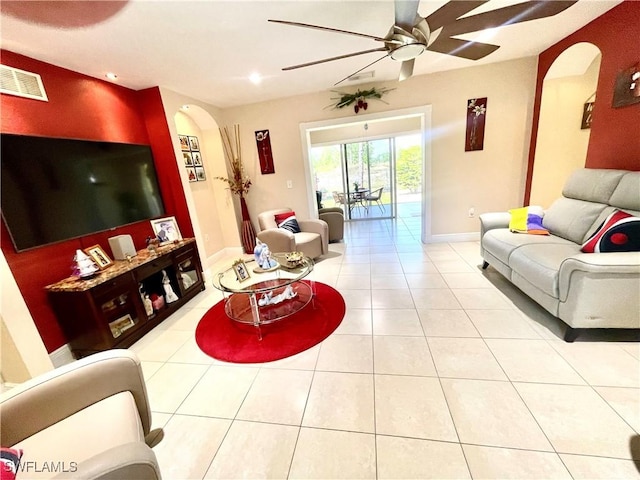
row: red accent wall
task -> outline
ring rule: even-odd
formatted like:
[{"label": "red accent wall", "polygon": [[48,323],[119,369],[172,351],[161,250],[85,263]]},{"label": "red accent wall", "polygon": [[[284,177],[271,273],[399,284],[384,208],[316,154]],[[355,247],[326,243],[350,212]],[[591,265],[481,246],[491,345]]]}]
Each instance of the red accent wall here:
[{"label": "red accent wall", "polygon": [[[1,131],[5,133],[143,144],[151,145],[167,215],[175,215],[183,236],[193,236],[193,230],[188,212],[170,135],[158,89],[154,88],[139,92],[14,53],[2,49],[2,64],[40,74],[49,100],[45,102],[0,94],[1,110]],[[44,287],[69,276],[75,251],[99,244],[109,253],[108,237],[121,234],[131,234],[136,248],[144,248],[146,237],[154,234],[147,221],[19,253],[15,250],[3,221],[0,230],[1,247],[47,350],[51,352],[68,343],[50,307]]]},{"label": "red accent wall", "polygon": [[600,49],[602,56],[589,142],[585,167],[590,168],[608,168],[634,170],[640,170],[640,103],[620,108],[612,108],[613,90],[618,73],[640,62],[640,2],[627,0],[541,53],[539,57],[535,103],[524,204],[528,203],[530,194],[540,109],[543,80],[548,70],[559,55],[572,45],[582,42],[590,42]]}]

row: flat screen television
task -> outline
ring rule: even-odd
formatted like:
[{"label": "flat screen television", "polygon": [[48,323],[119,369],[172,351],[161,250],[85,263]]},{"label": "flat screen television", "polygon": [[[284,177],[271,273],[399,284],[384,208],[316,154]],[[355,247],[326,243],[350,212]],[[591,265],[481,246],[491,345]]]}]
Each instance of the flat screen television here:
[{"label": "flat screen television", "polygon": [[0,138],[1,187],[0,191],[2,215],[17,252],[28,249],[111,229],[136,222],[164,215],[164,209],[151,150],[148,145],[126,144],[95,141],[2,134]]}]

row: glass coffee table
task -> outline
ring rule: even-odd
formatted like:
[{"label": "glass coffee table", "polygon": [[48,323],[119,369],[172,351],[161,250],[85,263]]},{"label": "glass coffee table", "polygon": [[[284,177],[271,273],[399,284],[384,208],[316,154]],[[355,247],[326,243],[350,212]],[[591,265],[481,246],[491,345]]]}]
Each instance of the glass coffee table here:
[{"label": "glass coffee table", "polygon": [[213,286],[225,293],[225,311],[228,317],[237,322],[255,326],[259,339],[262,339],[261,325],[269,324],[283,319],[298,312],[309,304],[315,296],[315,282],[301,282],[313,269],[314,263],[310,257],[304,257],[295,265],[290,264],[286,258],[287,253],[274,253],[271,258],[279,264],[274,268],[265,271],[259,268],[254,260],[247,260],[242,264],[235,264],[221,271],[214,275]]}]

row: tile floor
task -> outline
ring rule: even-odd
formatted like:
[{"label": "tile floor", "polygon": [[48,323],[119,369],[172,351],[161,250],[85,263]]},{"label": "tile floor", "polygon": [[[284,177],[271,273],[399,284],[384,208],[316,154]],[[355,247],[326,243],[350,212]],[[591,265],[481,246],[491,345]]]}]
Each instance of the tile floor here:
[{"label": "tile floor", "polygon": [[310,277],[336,287],[346,300],[347,313],[339,329],[321,344],[294,357],[266,364],[236,365],[216,361],[200,352],[194,340],[194,329],[205,312],[222,296],[211,286],[131,348],[142,358],[155,426],[163,437],[154,448],[165,479],[242,478],[407,478],[506,478],[529,479],[572,478],[640,478],[638,460],[640,435],[640,344],[625,337],[606,338],[601,334],[584,335],[571,345],[562,341],[563,324],[544,312],[493,270],[481,271],[478,242],[422,245],[418,240],[419,220],[410,217],[396,221],[384,220],[350,223],[344,243],[331,245],[331,254],[317,263]]}]

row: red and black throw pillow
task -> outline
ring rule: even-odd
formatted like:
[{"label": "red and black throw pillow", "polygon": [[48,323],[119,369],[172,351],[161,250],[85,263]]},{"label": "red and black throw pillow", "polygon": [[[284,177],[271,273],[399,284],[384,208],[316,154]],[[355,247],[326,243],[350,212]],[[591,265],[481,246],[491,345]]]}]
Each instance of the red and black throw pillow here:
[{"label": "red and black throw pillow", "polygon": [[293,233],[300,233],[301,231],[300,227],[297,221],[294,210],[286,213],[278,214],[274,216],[278,228],[282,228],[289,231]]},{"label": "red and black throw pillow", "polygon": [[607,217],[603,223],[596,231],[582,246],[581,251],[587,253],[621,252],[640,251],[640,218],[619,210],[616,210]]},{"label": "red and black throw pillow", "polygon": [[0,480],[15,480],[18,470],[23,451],[18,449],[14,449],[2,447],[0,450]]}]

